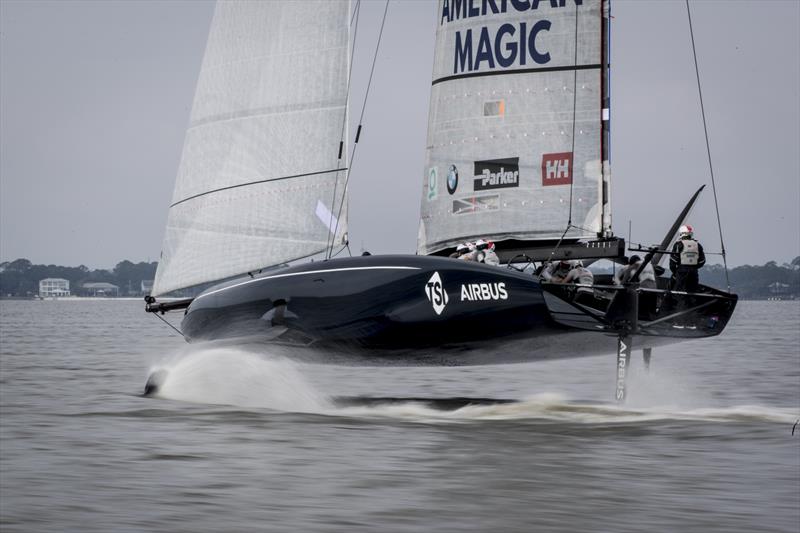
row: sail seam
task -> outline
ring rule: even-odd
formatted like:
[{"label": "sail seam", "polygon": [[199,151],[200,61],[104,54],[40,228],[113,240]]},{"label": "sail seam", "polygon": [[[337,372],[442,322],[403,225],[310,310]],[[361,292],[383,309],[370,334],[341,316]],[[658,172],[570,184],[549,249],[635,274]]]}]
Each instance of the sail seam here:
[{"label": "sail seam", "polygon": [[264,183],[289,179],[319,175],[347,170],[347,166],[342,168],[332,169],[322,171],[307,173],[271,178],[233,185],[220,188],[208,191],[191,196],[178,201],[170,205],[171,208],[188,201],[196,198],[223,191],[232,189]]},{"label": "sail seam", "polygon": [[476,72],[455,75],[439,78],[433,81],[431,85],[435,85],[442,82],[468,78],[478,77],[533,73],[541,73],[565,71],[590,70],[597,69],[602,69],[602,64],[589,64],[587,65],[573,65],[554,67],[538,67],[525,69],[521,69],[498,71]]}]

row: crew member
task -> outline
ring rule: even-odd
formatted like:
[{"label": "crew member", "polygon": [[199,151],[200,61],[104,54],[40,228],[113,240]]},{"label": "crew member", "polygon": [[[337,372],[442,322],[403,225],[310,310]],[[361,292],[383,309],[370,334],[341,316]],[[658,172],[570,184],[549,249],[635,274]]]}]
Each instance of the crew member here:
[{"label": "crew member", "polygon": [[582,261],[576,260],[571,263],[572,267],[563,281],[563,283],[574,283],[580,285],[577,289],[574,300],[578,302],[590,304],[594,299],[594,293],[591,287],[594,283],[593,273],[589,269],[585,268]]},{"label": "crew member", "polygon": [[[643,291],[639,293],[639,311],[640,317],[650,321],[657,316],[658,300],[658,294],[654,292]],[[631,282],[634,275],[641,268],[642,260],[638,255],[632,255],[629,260],[629,264],[616,276],[614,280],[617,285],[623,285]],[[638,278],[639,286],[644,288],[653,289],[657,288],[655,272],[651,262],[648,262],[640,273]]]},{"label": "crew member", "polygon": [[554,283],[563,283],[571,268],[571,264],[566,260],[560,260],[560,261],[548,263],[546,267],[542,270],[541,277],[546,281]]},{"label": "crew member", "polygon": [[495,266],[499,265],[500,261],[499,258],[495,252],[495,244],[489,240],[486,244],[486,248],[483,250],[484,256],[484,263]]},{"label": "crew member", "polygon": [[478,250],[476,244],[476,243],[470,242],[466,243],[467,251],[460,256],[460,259],[468,261],[479,261],[482,255]]},{"label": "crew member", "polygon": [[450,254],[449,258],[459,258],[465,253],[469,250],[467,245],[462,243],[457,246],[456,251]]},{"label": "crew member", "polygon": [[[614,281],[616,285],[623,285],[629,283],[642,264],[642,259],[637,255],[633,255],[628,259],[628,264],[615,274]],[[638,280],[641,286],[647,288],[656,288],[655,272],[651,262],[648,262],[640,274]]]},{"label": "crew member", "polygon": [[478,239],[475,244],[475,261],[480,262],[485,262],[485,254],[488,244],[484,239]]},{"label": "crew member", "polygon": [[676,291],[697,292],[699,285],[699,278],[698,271],[705,263],[705,257],[702,245],[693,238],[693,228],[689,225],[682,225],[679,230],[679,240],[674,244],[670,258],[670,269],[672,273],[671,289]]},{"label": "crew member", "polygon": [[582,261],[578,260],[572,263],[572,267],[563,281],[563,283],[575,283],[583,285],[593,285],[594,283],[593,273],[584,266]]},{"label": "crew member", "polygon": [[615,269],[613,280],[614,284],[619,286],[623,285],[630,280],[631,275],[631,263],[640,258],[635,255],[628,259],[626,264],[622,268],[618,270]]}]

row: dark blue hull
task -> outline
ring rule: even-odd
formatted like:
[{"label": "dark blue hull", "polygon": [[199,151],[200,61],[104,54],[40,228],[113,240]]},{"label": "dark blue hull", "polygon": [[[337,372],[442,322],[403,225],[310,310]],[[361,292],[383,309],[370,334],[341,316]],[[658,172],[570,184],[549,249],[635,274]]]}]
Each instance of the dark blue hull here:
[{"label": "dark blue hull", "polygon": [[250,338],[262,338],[295,345],[335,345],[373,349],[401,350],[475,342],[556,327],[549,318],[540,285],[528,274],[522,274],[510,269],[443,258],[423,256],[364,256],[311,263],[270,273],[261,277],[239,280],[211,288],[194,300],[182,323],[182,331],[190,341]]},{"label": "dark blue hull", "polygon": [[[555,322],[539,282],[528,273],[523,274],[512,269],[438,257],[397,255],[354,257],[306,264],[214,286],[196,298],[187,310],[181,328],[188,341],[255,342],[269,342],[273,350],[293,358],[333,363],[412,365],[492,364],[615,353],[617,334],[609,331],[577,329]],[[648,347],[675,342],[681,338],[642,337]]]}]

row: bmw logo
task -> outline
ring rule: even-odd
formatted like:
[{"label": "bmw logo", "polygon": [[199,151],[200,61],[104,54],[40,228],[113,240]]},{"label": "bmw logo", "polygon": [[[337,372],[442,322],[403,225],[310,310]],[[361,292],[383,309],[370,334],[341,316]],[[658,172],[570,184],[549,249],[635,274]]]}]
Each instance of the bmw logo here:
[{"label": "bmw logo", "polygon": [[447,180],[447,189],[449,194],[453,195],[456,191],[458,184],[458,173],[457,169],[455,165],[450,165]]}]

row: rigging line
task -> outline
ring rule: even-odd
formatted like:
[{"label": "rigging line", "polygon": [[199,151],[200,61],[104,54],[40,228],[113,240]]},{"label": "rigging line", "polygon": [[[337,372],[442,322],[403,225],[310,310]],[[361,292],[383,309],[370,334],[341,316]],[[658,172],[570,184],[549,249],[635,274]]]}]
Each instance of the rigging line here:
[{"label": "rigging line", "polygon": [[185,338],[184,334],[177,328],[157,313],[153,313],[157,318],[161,320],[170,327],[178,333],[181,337]]},{"label": "rigging line", "polygon": [[[575,159],[574,155],[575,145],[576,114],[577,100],[577,70],[573,70],[573,110],[572,133],[571,145],[572,161],[572,168],[569,169],[572,177],[574,178],[574,165]],[[575,30],[574,53],[574,63],[577,67],[578,55],[578,3],[575,4]],[[568,229],[572,222],[572,211],[573,187],[574,179],[571,178],[570,183],[570,197],[569,204]]]},{"label": "rigging line", "polygon": [[571,228],[580,230],[588,233],[597,234],[596,230],[580,226],[575,224],[570,224]]},{"label": "rigging line", "polygon": [[[353,40],[348,71],[346,95],[346,102],[349,101],[352,78],[352,74],[357,33],[360,10],[360,0],[356,3],[353,16],[355,20],[355,24],[353,28]],[[348,121],[347,120],[349,106],[345,105],[341,130],[337,166],[340,166]],[[333,212],[335,208],[336,196],[339,180],[338,172],[334,183],[333,194],[331,204],[328,228],[334,225],[333,218]],[[329,258],[328,248],[332,252],[336,236],[336,229],[333,233],[326,238],[326,258]],[[351,17],[351,25],[353,25],[353,20]]]},{"label": "rigging line", "polygon": [[352,257],[352,253],[350,253],[349,244],[348,242],[347,244],[343,245],[336,253],[331,255],[330,259],[337,257],[340,253],[346,249],[347,249],[350,256]]},{"label": "rigging line", "polygon": [[385,8],[379,33],[366,90],[359,119],[359,124],[351,154],[350,160],[350,164],[347,169],[342,198],[337,215],[334,231],[334,239],[337,230],[346,196],[352,165],[354,160],[359,137],[367,103],[375,68],[377,58],[380,47],[390,0],[386,0]]},{"label": "rigging line", "polygon": [[274,178],[270,178],[239,184],[224,187],[203,192],[183,199],[173,203],[169,207],[171,208],[188,201],[207,195],[232,189],[254,185],[276,181],[319,175],[334,172],[338,172],[342,170],[346,170],[346,166],[342,168],[330,169],[326,170],[292,175],[283,176]]},{"label": "rigging line", "polygon": [[556,245],[550,254],[551,258],[554,256],[560,246],[568,231],[573,227],[572,224],[568,224],[562,235],[557,242]]},{"label": "rigging line", "polygon": [[707,154],[715,206],[721,250],[725,270],[726,282],[729,293],[731,289],[726,257],[726,253],[724,245],[721,222],[714,176],[706,118],[704,108],[695,43],[690,9],[689,0],[686,0],[686,4],[691,40],[697,84],[702,116]]},{"label": "rigging line", "polygon": [[[577,95],[577,69],[573,71],[573,112],[572,131],[571,148],[573,168],[568,169],[572,176],[574,176],[574,160],[576,117]],[[570,179],[570,192],[568,222],[562,235],[556,244],[550,255],[553,257],[557,251],[569,230],[573,227],[572,222],[572,211],[573,185],[574,179]],[[576,2],[575,9],[575,32],[574,47],[574,64],[577,68],[578,54],[578,5]]]}]

